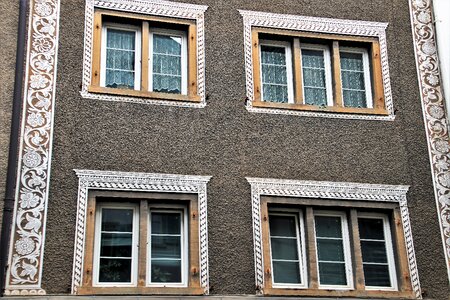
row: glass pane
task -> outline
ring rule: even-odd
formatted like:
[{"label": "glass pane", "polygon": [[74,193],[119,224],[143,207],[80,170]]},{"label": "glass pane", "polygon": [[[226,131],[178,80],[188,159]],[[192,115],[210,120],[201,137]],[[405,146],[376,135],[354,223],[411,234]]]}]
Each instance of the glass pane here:
[{"label": "glass pane", "polygon": [[182,49],[182,41],[181,37],[153,34],[153,64],[152,68],[153,76],[153,91],[167,93],[181,94],[182,74],[182,59],[181,55]]},{"label": "glass pane", "polygon": [[389,273],[389,269],[387,265],[371,265],[365,264],[363,265],[364,271],[365,282],[366,286],[369,286],[389,287],[391,286]]},{"label": "glass pane", "polygon": [[273,236],[296,237],[296,226],[295,217],[293,216],[288,216],[270,215],[269,219],[270,227],[270,235]]},{"label": "glass pane", "polygon": [[304,86],[307,87],[320,87],[324,88],[326,87],[325,76],[325,70],[323,69],[310,69],[304,68],[303,71],[303,76]]},{"label": "glass pane", "polygon": [[361,247],[363,259],[364,262],[386,263],[387,263],[387,257],[386,253],[385,242],[373,241],[361,241]]},{"label": "glass pane", "polygon": [[329,237],[340,238],[342,237],[341,224],[341,218],[339,217],[323,216],[315,216],[315,222],[316,236],[319,237]]},{"label": "glass pane", "polygon": [[131,259],[114,259],[100,258],[99,278],[99,282],[131,282]]},{"label": "glass pane", "polygon": [[182,214],[178,213],[151,212],[151,234],[180,234],[181,230],[181,215]]},{"label": "glass pane", "polygon": [[287,103],[288,101],[287,73],[285,47],[261,46],[261,73],[263,85],[263,100],[273,102],[282,102]]},{"label": "glass pane", "polygon": [[364,78],[364,73],[360,72],[346,71],[343,70],[341,80],[342,78],[342,87],[345,89],[352,89],[365,91]]},{"label": "glass pane", "polygon": [[264,83],[263,88],[264,101],[276,102],[283,103],[287,103],[288,101],[288,92],[287,85],[273,85],[265,84]]},{"label": "glass pane", "polygon": [[175,75],[181,76],[181,56],[169,56],[161,54],[154,54],[153,57],[153,70],[154,74]]},{"label": "glass pane", "polygon": [[369,239],[384,240],[384,230],[383,221],[382,219],[364,218],[358,218],[359,232],[360,238],[363,239]]},{"label": "glass pane", "polygon": [[117,257],[132,257],[132,234],[127,233],[123,234],[111,233],[101,233],[101,239],[100,256]]},{"label": "glass pane", "polygon": [[133,218],[133,209],[124,209],[106,208],[102,208],[102,219],[101,230],[104,231],[127,232],[132,232]]},{"label": "glass pane", "polygon": [[365,91],[344,90],[343,91],[344,106],[347,107],[352,107],[365,108],[367,107]]},{"label": "glass pane", "polygon": [[273,261],[273,270],[274,282],[277,283],[301,283],[301,277],[299,269],[299,265],[298,262],[289,262],[277,261]]},{"label": "glass pane", "polygon": [[317,238],[317,245],[318,257],[320,261],[338,261],[343,262],[344,260],[344,254],[343,249],[342,240],[323,239]]},{"label": "glass pane", "polygon": [[181,258],[181,246],[180,237],[174,236],[151,236],[151,254],[152,258]]},{"label": "glass pane", "polygon": [[323,263],[319,263],[320,284],[327,285],[347,285],[346,275],[345,268],[345,264],[343,263],[325,263],[321,262]]},{"label": "glass pane", "polygon": [[181,282],[181,260],[151,260],[151,281],[155,283],[156,282],[162,282],[172,283]]},{"label": "glass pane", "polygon": [[115,29],[108,28],[107,31],[107,48],[111,48],[127,50],[135,50],[135,33],[134,31],[130,31]]},{"label": "glass pane", "polygon": [[165,35],[153,34],[153,52],[156,53],[174,55],[182,56],[181,55],[182,40],[181,37]]},{"label": "glass pane", "polygon": [[134,76],[135,76],[134,72],[123,71],[117,70],[113,70],[107,69],[106,72],[106,79],[105,86],[107,87],[116,88],[129,89],[133,89],[134,87]]},{"label": "glass pane", "polygon": [[181,76],[160,75],[154,74],[153,77],[153,91],[158,92],[167,93],[180,94],[181,92]]},{"label": "glass pane", "polygon": [[298,252],[297,243],[297,239],[283,238],[271,238],[272,259],[294,260],[298,260],[298,255],[297,250]]},{"label": "glass pane", "polygon": [[362,71],[364,70],[363,63],[363,55],[360,53],[340,52],[341,68],[343,70],[347,70]]},{"label": "glass pane", "polygon": [[263,45],[262,47],[261,45],[261,55],[262,63],[265,64],[269,64],[286,65],[285,49],[282,47],[267,46]]},{"label": "glass pane", "polygon": [[319,50],[310,50],[302,49],[302,65],[305,69],[305,67],[310,68],[324,68],[324,52]]},{"label": "glass pane", "polygon": [[304,93],[305,103],[309,105],[318,105],[325,106],[327,105],[326,90],[327,89],[321,89],[305,87],[304,89]]}]

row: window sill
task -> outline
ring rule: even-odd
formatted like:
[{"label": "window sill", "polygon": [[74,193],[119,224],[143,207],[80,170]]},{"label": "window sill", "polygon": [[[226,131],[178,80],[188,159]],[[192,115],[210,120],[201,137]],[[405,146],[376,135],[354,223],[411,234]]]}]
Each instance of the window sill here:
[{"label": "window sill", "polygon": [[368,115],[387,116],[389,115],[388,111],[384,108],[355,108],[347,107],[327,106],[323,107],[315,105],[309,105],[289,103],[277,103],[273,102],[253,101],[252,104],[253,107],[289,110],[299,111],[314,112],[334,113],[345,114],[355,114]]},{"label": "window sill", "polygon": [[177,101],[186,102],[192,102],[197,103],[201,102],[201,97],[197,95],[186,95],[165,93],[151,92],[132,90],[119,89],[103,87],[93,86],[89,86],[88,91],[92,93],[99,94],[106,94],[111,95],[131,97],[144,98],[159,100]]},{"label": "window sill", "polygon": [[295,296],[328,297],[353,297],[368,298],[391,299],[417,299],[412,291],[375,291],[361,290],[363,291],[355,290],[331,290],[315,289],[285,288],[266,288],[263,290],[263,294],[269,296]]},{"label": "window sill", "polygon": [[183,287],[179,288],[173,287],[161,287],[157,288],[153,287],[79,287],[77,294],[80,295],[113,295],[111,294],[120,295],[145,295],[143,294],[152,295],[204,295],[204,289],[199,287],[198,288],[192,287]]}]

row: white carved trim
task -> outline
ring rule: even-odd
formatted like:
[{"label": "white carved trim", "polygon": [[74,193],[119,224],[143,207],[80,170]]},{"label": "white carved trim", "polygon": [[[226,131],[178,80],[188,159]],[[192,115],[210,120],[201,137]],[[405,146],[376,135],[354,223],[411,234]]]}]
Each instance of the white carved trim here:
[{"label": "white carved trim", "polygon": [[432,2],[429,0],[411,0],[409,3],[410,7],[412,31],[417,68],[420,94],[422,105],[423,115],[433,181],[436,204],[448,274],[448,278],[450,282],[450,159],[449,155],[450,149],[450,141],[448,129],[448,122],[445,111],[445,101],[441,85],[441,78],[439,68],[438,55],[436,49],[435,30],[432,15]]},{"label": "white carved trim", "polygon": [[421,299],[421,291],[414,249],[407,203],[406,194],[409,188],[408,186],[368,184],[339,182],[291,180],[256,178],[246,178],[251,187],[253,230],[255,265],[255,276],[257,289],[261,292],[264,287],[264,280],[262,246],[262,230],[261,232],[260,200],[262,195],[271,196],[282,196],[306,198],[315,198],[364,201],[399,203],[406,245],[412,286],[417,299]]},{"label": "white carved trim", "polygon": [[140,173],[107,171],[83,170],[74,170],[79,180],[77,207],[76,233],[75,240],[73,273],[72,280],[72,294],[76,294],[78,289],[82,282],[86,220],[86,213],[89,189],[99,190],[124,191],[157,192],[184,193],[198,194],[199,225],[200,252],[200,282],[206,296],[209,292],[208,244],[207,215],[207,184],[211,177],[207,176],[174,175],[168,174]]},{"label": "white carved trim", "polygon": [[[198,5],[175,2],[156,0],[86,0],[85,13],[85,30],[84,51],[83,70],[82,89],[80,93],[83,98],[111,101],[115,101],[136,103],[195,108],[202,108],[206,106],[205,77],[205,60],[204,13],[208,7],[203,5]],[[161,100],[146,98],[132,97],[102,94],[92,93],[88,91],[91,80],[93,29],[94,7],[106,9],[115,10],[152,15],[196,20],[197,30],[197,92],[201,99],[199,103],[167,100]]]},{"label": "white carved trim", "polygon": [[47,293],[41,287],[43,258],[47,212],[53,132],[53,120],[54,116],[59,32],[59,22],[60,0],[32,0],[30,4],[28,39],[28,45],[26,59],[26,71],[24,87],[23,109],[15,201],[14,217],[12,228],[9,257],[9,268],[7,273],[5,295],[41,295]]},{"label": "white carved trim", "polygon": [[[387,51],[386,38],[386,33],[387,23],[372,22],[352,20],[337,19],[312,17],[271,13],[239,10],[243,18],[244,28],[244,42],[245,60],[246,80],[247,110],[251,112],[318,117],[349,119],[379,120],[392,121],[395,117],[391,89]],[[273,108],[273,109],[253,107],[254,95],[253,86],[254,88],[252,50],[251,31],[254,26],[280,29],[304,31],[322,33],[375,37],[379,39],[382,73],[386,109],[388,113],[388,116],[365,115],[301,111]]]}]

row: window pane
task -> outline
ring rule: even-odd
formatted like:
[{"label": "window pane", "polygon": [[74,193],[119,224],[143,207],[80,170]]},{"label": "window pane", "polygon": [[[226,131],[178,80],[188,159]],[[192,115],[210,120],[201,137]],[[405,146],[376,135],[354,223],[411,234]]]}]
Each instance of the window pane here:
[{"label": "window pane", "polygon": [[364,264],[364,272],[365,282],[366,286],[370,286],[389,287],[391,286],[390,280],[389,269],[388,265],[378,265]]},{"label": "window pane", "polygon": [[302,49],[302,71],[303,75],[304,97],[305,104],[312,105],[326,105],[327,103],[326,82],[324,56],[324,52],[319,50],[312,50]]},{"label": "window pane", "polygon": [[361,53],[341,52],[340,53],[341,65],[341,69],[343,70],[364,71],[362,54]]},{"label": "window pane", "polygon": [[288,94],[287,71],[285,48],[284,47],[266,46],[261,46],[261,73],[263,88],[263,101],[276,102],[288,102]]},{"label": "window pane", "polygon": [[132,89],[134,88],[135,64],[135,37],[136,33],[133,31],[120,30],[108,28],[107,30],[106,61],[106,76],[105,83],[106,87],[119,88],[125,88]]},{"label": "window pane", "polygon": [[383,221],[382,219],[368,218],[358,218],[359,230],[359,234],[361,239],[367,239],[384,240],[384,230]]},{"label": "window pane", "polygon": [[151,212],[151,234],[180,234],[181,230],[181,214],[179,213]]},{"label": "window pane", "polygon": [[366,96],[364,91],[346,90],[343,91],[344,102],[344,106],[349,107],[367,108],[366,100]]},{"label": "window pane", "polygon": [[100,258],[99,277],[99,282],[131,282],[131,259],[120,259]]},{"label": "window pane", "polygon": [[165,283],[163,282],[172,283],[181,282],[181,260],[153,260],[152,258],[151,265],[151,281],[154,283],[158,282]]},{"label": "window pane", "polygon": [[317,245],[318,257],[320,261],[335,261],[344,262],[344,255],[342,241],[343,240],[323,239],[317,238]]},{"label": "window pane", "polygon": [[277,283],[301,283],[301,279],[299,270],[299,266],[298,262],[273,261],[273,270],[274,282]]},{"label": "window pane", "polygon": [[152,68],[153,76],[153,91],[160,92],[181,94],[182,66],[182,41],[181,37],[153,34],[153,64]]},{"label": "window pane", "polygon": [[100,256],[117,257],[132,257],[132,234],[127,233],[123,234],[111,233],[101,233],[101,239]]},{"label": "window pane", "polygon": [[319,268],[320,284],[329,285],[347,285],[345,266],[345,264],[343,263],[330,263],[320,262],[319,264]]},{"label": "window pane", "polygon": [[345,89],[349,89],[358,90],[362,92],[364,92],[365,88],[364,83],[364,73],[362,72],[358,72],[348,71],[342,70],[342,87]]},{"label": "window pane", "polygon": [[322,216],[315,216],[315,222],[316,236],[319,237],[327,237],[342,238],[341,219],[340,217]]},{"label": "window pane", "polygon": [[294,260],[298,260],[298,254],[297,239],[283,238],[271,238],[272,259]]},{"label": "window pane", "polygon": [[270,235],[273,236],[296,237],[296,226],[295,217],[293,216],[286,216],[270,215]]},{"label": "window pane", "polygon": [[181,258],[181,240],[180,242],[181,237],[175,236],[151,236],[151,254],[152,258]]},{"label": "window pane", "polygon": [[359,107],[363,108],[367,107],[364,72],[363,55],[362,53],[358,53],[340,52],[341,68],[341,78],[342,82],[343,96],[344,106],[349,107]]},{"label": "window pane", "polygon": [[102,208],[102,219],[101,230],[104,231],[127,232],[132,232],[133,216],[133,209],[120,209],[106,208]]},{"label": "window pane", "polygon": [[361,247],[363,259],[364,262],[386,263],[387,263],[387,258],[386,251],[385,242],[373,241],[361,241]]}]

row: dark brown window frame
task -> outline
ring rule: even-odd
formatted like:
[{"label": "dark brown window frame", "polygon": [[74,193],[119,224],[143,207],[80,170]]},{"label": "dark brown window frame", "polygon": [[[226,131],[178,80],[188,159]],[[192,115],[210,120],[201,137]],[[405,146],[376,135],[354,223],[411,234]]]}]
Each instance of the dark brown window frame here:
[{"label": "dark brown window frame", "polygon": [[[167,100],[191,102],[201,102],[201,98],[198,93],[197,85],[197,26],[195,20],[174,18],[123,12],[113,11],[101,9],[96,9],[94,13],[94,26],[92,51],[91,80],[88,91],[92,93],[155,99],[160,100]],[[102,39],[103,20],[106,16],[120,18],[125,24],[128,19],[130,23],[140,22],[141,34],[141,67],[140,90],[120,89],[101,86],[100,82],[101,66]],[[165,26],[187,26],[187,94],[175,94],[149,91],[148,83],[149,73],[149,22],[154,22],[160,24],[161,28]]]},{"label": "dark brown window frame", "polygon": [[[262,291],[263,295],[278,296],[295,296],[348,297],[382,298],[389,299],[395,298],[416,299],[415,295],[411,285],[407,252],[399,205],[394,203],[377,203],[357,201],[298,198],[290,197],[265,196],[261,195],[261,219],[263,263],[264,277],[264,287]],[[278,208],[294,208],[304,211],[307,266],[308,277],[307,288],[287,288],[273,287],[272,282],[271,257],[269,244],[269,211],[271,207]],[[351,259],[353,271],[353,289],[341,290],[319,289],[314,228],[314,209],[323,210],[346,211],[348,218],[352,255]],[[381,211],[390,216],[391,232],[395,259],[398,291],[369,290],[365,290],[362,257],[359,241],[358,219],[357,210]]]},{"label": "dark brown window frame", "polygon": [[[316,33],[277,29],[257,27],[252,27],[252,52],[254,95],[253,106],[263,108],[326,112],[333,113],[377,115],[385,116],[390,115],[386,108],[382,72],[380,52],[380,46],[378,38],[372,37],[355,36],[335,34]],[[281,103],[262,101],[261,94],[261,78],[260,47],[259,45],[262,35],[270,35],[274,41],[287,39],[291,42],[293,74],[294,103]],[[308,105],[304,104],[303,95],[303,82],[301,68],[301,55],[300,40],[305,38],[330,42],[332,82],[333,106],[326,106]],[[343,42],[364,43],[370,45],[369,49],[369,57],[371,64],[370,72],[371,76],[372,98],[373,108],[344,107],[343,102],[341,85],[339,43]]]},{"label": "dark brown window frame", "polygon": [[[78,295],[135,295],[139,294],[146,295],[204,295],[204,290],[201,286],[199,275],[200,266],[199,247],[198,197],[194,194],[160,193],[140,192],[117,192],[109,191],[93,190],[89,192],[86,221],[85,250],[85,256],[83,262],[83,278],[82,283],[78,290]],[[146,243],[147,239],[149,204],[159,204],[163,203],[168,205],[181,203],[187,207],[188,221],[188,270],[187,287],[153,287],[147,286],[147,247],[139,247],[138,256],[137,285],[133,287],[103,287],[93,286],[94,251],[95,233],[95,220],[97,204],[106,199],[109,204],[113,201],[120,203],[137,203],[139,207],[139,245]]]}]

